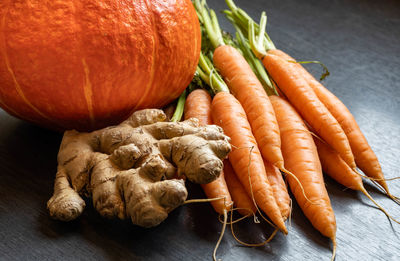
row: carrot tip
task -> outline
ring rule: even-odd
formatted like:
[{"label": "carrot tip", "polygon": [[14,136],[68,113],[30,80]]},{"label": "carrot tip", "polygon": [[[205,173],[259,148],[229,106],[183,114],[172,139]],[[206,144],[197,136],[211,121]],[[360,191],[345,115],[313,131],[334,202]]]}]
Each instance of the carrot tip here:
[{"label": "carrot tip", "polygon": [[[400,177],[388,178],[389,179],[381,178],[373,178],[365,175],[361,173],[356,169],[358,168],[353,168],[354,171],[360,176],[364,178],[368,179],[372,181],[391,181],[400,179]],[[384,187],[385,191],[387,190]]]},{"label": "carrot tip", "polygon": [[388,218],[397,223],[400,224],[400,222],[387,213],[387,211],[373,199],[371,195],[364,189],[366,188],[364,188],[360,191],[362,192],[379,208]]},{"label": "carrot tip", "polygon": [[387,187],[386,183],[384,183],[386,186],[384,186],[376,181],[375,180],[371,180],[372,182],[373,183],[385,194],[392,200],[397,204],[400,205],[400,198],[395,196],[390,193],[388,187]]},{"label": "carrot tip", "polygon": [[333,238],[331,238],[333,245],[333,249],[332,254],[331,261],[334,261],[336,256],[336,250],[337,246],[336,239],[334,236]]},{"label": "carrot tip", "polygon": [[286,235],[288,234],[288,231],[286,227],[285,227],[283,231],[281,228],[281,230],[285,236]]},{"label": "carrot tip", "polygon": [[397,197],[389,193],[386,194],[389,196],[390,200],[391,199],[396,203],[399,205],[400,205],[400,198]]}]

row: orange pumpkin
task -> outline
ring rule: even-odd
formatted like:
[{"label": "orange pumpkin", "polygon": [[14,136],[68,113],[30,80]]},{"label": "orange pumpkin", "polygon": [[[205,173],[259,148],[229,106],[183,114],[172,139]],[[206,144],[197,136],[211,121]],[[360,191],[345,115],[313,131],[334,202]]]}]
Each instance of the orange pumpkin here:
[{"label": "orange pumpkin", "polygon": [[190,0],[56,0],[49,1],[28,0],[0,0],[0,106],[9,113],[20,118],[54,129],[66,129],[91,130],[118,123],[130,115],[134,110],[150,107],[160,107],[167,104],[177,97],[191,81],[198,62],[201,40],[199,23],[194,9]]}]

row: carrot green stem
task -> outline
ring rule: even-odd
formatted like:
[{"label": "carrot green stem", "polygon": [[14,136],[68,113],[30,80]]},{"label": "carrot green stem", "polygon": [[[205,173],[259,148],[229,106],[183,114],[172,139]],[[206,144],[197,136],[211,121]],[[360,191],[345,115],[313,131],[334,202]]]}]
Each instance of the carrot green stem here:
[{"label": "carrot green stem", "polygon": [[[263,38],[265,33],[267,21],[267,17],[265,12],[263,11],[261,16],[260,23],[260,30],[257,37],[258,37],[256,44],[261,48],[264,48],[263,41],[264,40]],[[254,22],[250,22],[248,23],[252,23]]]},{"label": "carrot green stem", "polygon": [[262,84],[265,90],[269,96],[272,95],[278,95],[278,94],[269,77],[265,70],[265,69],[263,65],[260,60],[255,57],[250,48],[249,44],[244,37],[242,31],[236,25],[235,27],[237,32],[236,34],[237,42],[238,40],[239,47],[243,53],[243,55],[251,67],[253,71]]},{"label": "carrot green stem", "polygon": [[205,1],[195,0],[194,1],[194,5],[199,18],[200,23],[201,22],[205,29],[209,39],[214,48],[216,48],[221,45],[224,45],[224,43],[220,27],[215,13],[212,9],[208,9],[208,8]]},{"label": "carrot green stem", "polygon": [[238,9],[237,7],[232,0],[227,0],[225,1],[229,8],[230,9],[233,11],[237,10]]},{"label": "carrot green stem", "polygon": [[254,22],[249,22],[248,28],[249,26],[248,33],[248,37],[251,49],[256,56],[261,59],[267,54],[266,51],[266,50],[263,45],[260,46],[255,35],[254,24]]},{"label": "carrot green stem", "polygon": [[177,122],[181,121],[183,115],[185,102],[186,100],[186,95],[187,93],[186,88],[179,97],[179,99],[178,99],[175,111],[171,119],[172,122]]},{"label": "carrot green stem", "polygon": [[[225,0],[230,10],[224,10],[223,12],[228,19],[235,27],[240,29],[247,37],[250,44],[251,49],[256,56],[261,59],[266,55],[267,51],[272,50],[276,48],[269,36],[266,32],[267,17],[265,12],[262,12],[259,26],[243,9],[237,7],[232,0]],[[315,63],[320,64],[323,68],[324,72],[321,76],[320,81],[321,81],[331,74],[329,72],[325,65],[318,61],[305,61],[296,63]]]},{"label": "carrot green stem", "polygon": [[[234,4],[233,0],[225,0],[230,10],[231,11],[225,10],[224,12],[226,16],[231,16],[234,21],[242,30],[245,35],[249,34],[249,23],[254,23],[254,28],[255,34],[258,34],[258,38],[259,46],[263,41],[264,49],[268,50],[276,49],[275,45],[274,45],[269,36],[265,31],[265,27],[267,18],[264,12],[265,18],[261,17],[260,26],[256,23],[254,21],[243,9],[239,8]],[[265,23],[264,25],[261,23]],[[265,21],[262,20],[265,19]]]},{"label": "carrot green stem", "polygon": [[197,69],[197,71],[201,79],[209,85],[214,93],[215,94],[218,92],[224,91],[225,92],[229,92],[229,90],[227,86],[218,73],[215,69],[210,59],[201,52],[200,55],[199,63]]}]

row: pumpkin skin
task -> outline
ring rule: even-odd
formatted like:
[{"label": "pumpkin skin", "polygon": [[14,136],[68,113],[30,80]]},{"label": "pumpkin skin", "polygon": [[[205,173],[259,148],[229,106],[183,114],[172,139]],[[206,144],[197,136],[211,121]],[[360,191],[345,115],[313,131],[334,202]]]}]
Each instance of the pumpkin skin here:
[{"label": "pumpkin skin", "polygon": [[0,0],[0,106],[9,113],[17,117],[49,128],[58,130],[73,129],[88,131],[119,123],[128,117],[134,110],[164,106],[178,97],[191,81],[197,66],[201,45],[200,27],[196,13],[190,0],[54,0],[50,1],[28,0]]}]

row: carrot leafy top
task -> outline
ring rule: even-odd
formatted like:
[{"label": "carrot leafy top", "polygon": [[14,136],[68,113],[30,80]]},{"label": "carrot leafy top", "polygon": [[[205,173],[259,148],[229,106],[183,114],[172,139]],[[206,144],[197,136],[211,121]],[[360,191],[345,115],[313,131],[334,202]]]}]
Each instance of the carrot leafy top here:
[{"label": "carrot leafy top", "polygon": [[207,7],[206,1],[202,0],[200,3],[200,0],[194,0],[194,4],[201,26],[204,28],[208,38],[212,45],[214,49],[221,45],[224,45],[223,37],[215,11]]},{"label": "carrot leafy top", "polygon": [[246,35],[247,35],[252,49],[259,59],[266,54],[266,51],[276,48],[269,36],[266,32],[267,17],[265,12],[262,12],[259,26],[243,9],[239,8],[234,4],[233,0],[225,0],[230,10],[225,10],[224,13],[232,23],[233,23]]},{"label": "carrot leafy top", "polygon": [[214,67],[213,63],[211,61],[208,57],[201,52],[200,57],[199,64],[197,68],[197,72],[202,80],[207,83],[207,84],[211,89],[214,94],[221,91],[229,93],[229,89],[226,84],[221,77]]}]

